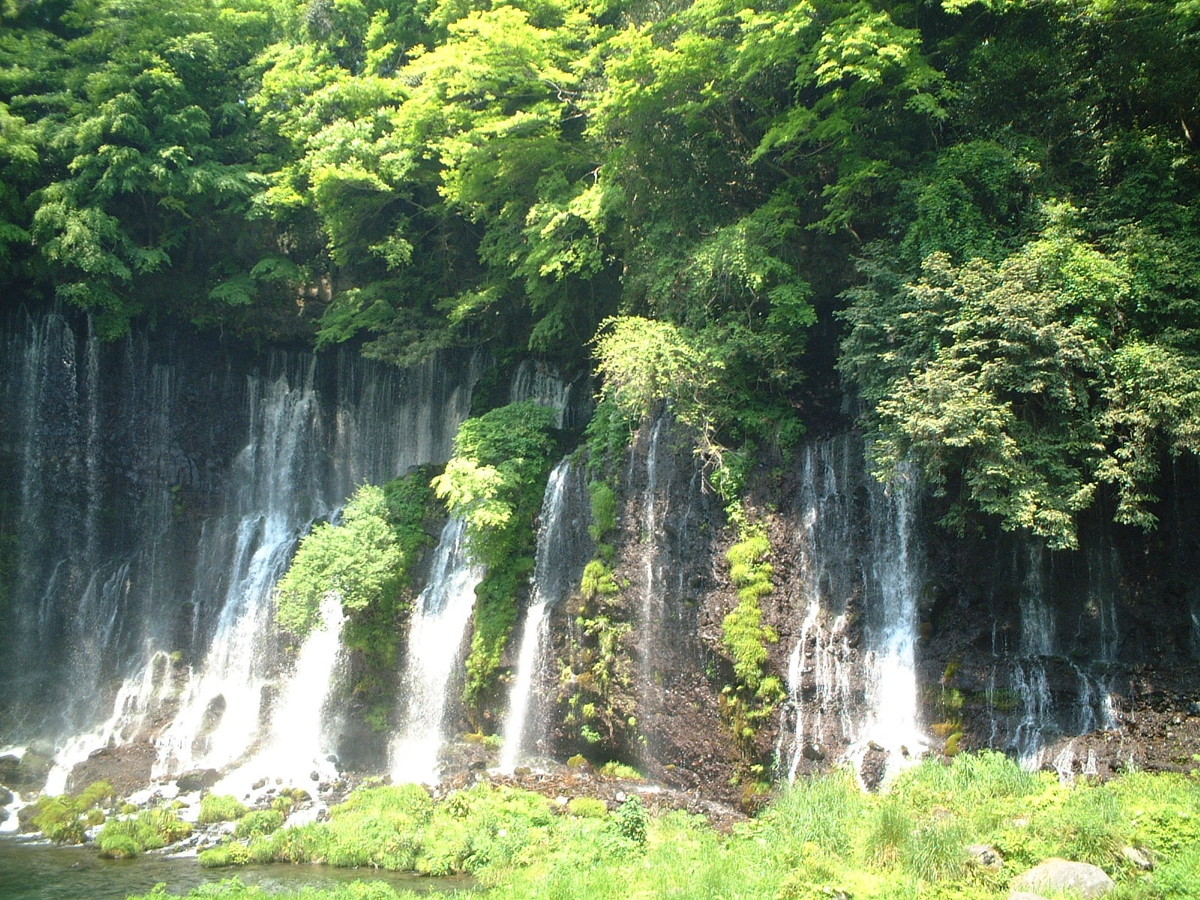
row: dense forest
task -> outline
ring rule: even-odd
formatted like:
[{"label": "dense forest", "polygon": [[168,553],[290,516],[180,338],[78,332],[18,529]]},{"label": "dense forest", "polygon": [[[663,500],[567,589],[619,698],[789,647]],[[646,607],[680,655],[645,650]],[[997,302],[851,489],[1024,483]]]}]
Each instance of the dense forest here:
[{"label": "dense forest", "polygon": [[119,337],[135,323],[176,319],[262,341],[355,342],[368,357],[406,364],[445,346],[486,346],[501,359],[530,351],[569,367],[595,360],[610,400],[630,414],[665,396],[698,432],[719,484],[735,497],[748,454],[790,445],[840,404],[839,378],[877,439],[875,465],[882,476],[912,457],[944,494],[947,524],[965,528],[982,516],[1067,548],[1077,543],[1077,513],[1106,499],[1118,521],[1153,527],[1156,479],[1168,454],[1200,451],[1200,3],[1145,0],[826,0],[748,5],[720,0],[518,0],[469,4],[454,0],[6,0],[0,13],[0,275],[7,307],[65,304],[88,311],[97,334]]}]

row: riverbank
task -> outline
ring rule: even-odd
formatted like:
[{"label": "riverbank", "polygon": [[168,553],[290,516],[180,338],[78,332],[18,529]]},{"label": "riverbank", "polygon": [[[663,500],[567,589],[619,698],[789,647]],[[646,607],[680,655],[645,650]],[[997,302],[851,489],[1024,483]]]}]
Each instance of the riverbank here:
[{"label": "riverbank", "polygon": [[[841,772],[782,788],[757,816],[717,828],[702,816],[679,810],[651,812],[642,796],[557,798],[487,781],[436,796],[414,786],[377,786],[358,790],[323,821],[243,839],[233,838],[200,856],[202,863],[312,862],[398,869],[438,875],[461,872],[476,878],[478,896],[487,900],[670,898],[741,898],[745,900],[924,900],[1006,900],[1044,862],[1057,857],[1077,864],[1104,884],[1108,900],[1186,900],[1200,881],[1200,779],[1190,775],[1129,772],[1104,783],[1082,778],[1063,783],[1053,772],[1029,773],[998,753],[962,754],[949,762],[930,760],[901,774],[888,793],[864,793],[851,774]],[[321,900],[387,900],[411,896],[409,886],[345,886],[322,887]],[[245,898],[296,896],[295,889],[272,890],[233,882],[165,896]],[[211,871],[240,876],[250,868],[232,866]],[[1042,886],[1035,895],[1058,896],[1052,888]]]}]

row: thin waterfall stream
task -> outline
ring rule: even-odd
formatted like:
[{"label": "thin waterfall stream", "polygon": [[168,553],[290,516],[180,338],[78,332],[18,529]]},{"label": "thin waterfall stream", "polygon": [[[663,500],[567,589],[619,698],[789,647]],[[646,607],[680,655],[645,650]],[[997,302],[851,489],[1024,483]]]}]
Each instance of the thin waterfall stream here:
[{"label": "thin waterfall stream", "polygon": [[389,766],[394,782],[437,783],[439,774],[439,753],[445,740],[444,723],[448,702],[448,688],[466,636],[476,598],[476,589],[485,571],[470,558],[465,520],[452,517],[443,528],[429,581],[416,602],[409,628],[403,674],[400,681],[402,710],[399,729],[389,748]]},{"label": "thin waterfall stream", "polygon": [[523,622],[515,675],[510,693],[498,767],[501,772],[510,773],[515,769],[523,750],[536,675],[542,662],[542,651],[546,636],[549,609],[561,601],[570,586],[565,575],[570,568],[568,560],[570,533],[566,519],[569,479],[572,468],[569,459],[563,459],[549,475],[541,512],[531,598]]}]

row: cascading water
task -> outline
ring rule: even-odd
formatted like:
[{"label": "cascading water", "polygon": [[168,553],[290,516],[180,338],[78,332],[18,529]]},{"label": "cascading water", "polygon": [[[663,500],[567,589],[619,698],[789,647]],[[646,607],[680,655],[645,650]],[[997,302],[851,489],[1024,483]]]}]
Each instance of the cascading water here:
[{"label": "cascading water", "polygon": [[802,470],[799,503],[800,527],[798,537],[803,615],[799,636],[790,653],[788,667],[789,713],[794,717],[794,729],[781,728],[778,756],[782,764],[788,753],[782,741],[789,736],[792,743],[787,773],[789,780],[795,779],[803,759],[823,759],[827,743],[843,743],[852,739],[853,725],[850,716],[852,701],[848,671],[850,651],[846,634],[846,603],[861,580],[861,571],[850,550],[854,545],[853,492],[842,487],[849,474],[847,441],[827,442],[807,446]]},{"label": "cascading water", "polygon": [[1019,658],[1012,662],[1012,686],[1021,703],[1022,716],[1014,737],[1016,752],[1023,765],[1033,770],[1040,765],[1045,726],[1050,722],[1053,705],[1046,669],[1046,660],[1055,654],[1055,625],[1053,616],[1045,597],[1045,549],[1042,543],[1034,543],[1027,548],[1026,574],[1020,598],[1021,630]]},{"label": "cascading water", "polygon": [[550,614],[579,583],[583,562],[591,548],[586,529],[587,517],[580,514],[586,507],[586,486],[583,482],[583,472],[564,458],[555,468],[549,477],[541,511],[531,596],[522,627],[515,676],[510,693],[499,763],[500,772],[512,773],[534,736],[543,733],[537,718],[535,686],[544,663],[544,655]]},{"label": "cascading water", "polygon": [[292,674],[272,712],[270,729],[263,746],[252,758],[227,775],[214,790],[242,795],[264,779],[281,779],[286,783],[296,784],[328,778],[336,774],[336,738],[324,713],[334,685],[339,664],[342,660],[341,635],[344,619],[340,594],[330,590],[320,602],[320,622],[306,638],[297,654]]},{"label": "cascading water", "polygon": [[[1046,760],[1047,747],[1058,737],[1117,727],[1108,670],[1116,661],[1120,637],[1115,602],[1117,591],[1115,553],[1102,535],[1089,546],[1080,571],[1074,565],[1058,565],[1040,542],[1026,545],[1023,562],[1025,569],[1019,601],[1021,627],[1018,654],[1011,662],[1011,688],[1021,707],[1010,744],[1023,764],[1028,769],[1039,769]],[[1060,645],[1059,627],[1048,597],[1054,587],[1078,602],[1079,627],[1071,640],[1090,643],[1091,662],[1084,666],[1069,658]],[[1062,747],[1053,762],[1058,770],[1074,761],[1074,755]],[[1064,700],[1075,695],[1069,707]]]},{"label": "cascading water", "polygon": [[[286,683],[289,673],[270,625],[271,589],[310,523],[340,505],[358,482],[383,482],[417,464],[448,459],[454,432],[469,412],[470,390],[479,368],[472,358],[405,371],[374,365],[347,353],[328,357],[274,353],[263,372],[249,368],[250,357],[201,338],[131,337],[122,344],[102,344],[58,316],[8,323],[3,334],[6,364],[0,372],[0,394],[13,414],[0,423],[0,548],[12,577],[9,603],[2,607],[14,652],[0,660],[0,743],[50,740],[58,745],[58,784],[75,761],[97,747],[125,742],[164,719],[171,723],[160,735],[144,731],[141,740],[160,739],[156,775],[167,776],[194,766],[226,767],[256,748],[257,737],[306,729],[321,717],[311,703],[288,713]],[[10,553],[5,542],[18,533],[22,538]]]},{"label": "cascading water", "polygon": [[313,387],[314,359],[298,379],[283,374],[250,395],[251,438],[234,463],[235,482],[242,487],[226,517],[236,538],[216,629],[207,655],[188,680],[180,710],[171,727],[160,737],[156,776],[197,768],[221,769],[237,761],[253,745],[264,724],[264,692],[272,682],[275,660],[261,650],[275,645],[271,629],[271,592],[283,574],[306,523],[329,512],[312,502],[319,494],[316,474],[306,452],[315,442],[313,433],[319,426],[317,398]]},{"label": "cascading water", "polygon": [[872,532],[868,571],[870,582],[868,594],[878,605],[868,610],[867,701],[869,711],[856,753],[862,753],[873,744],[886,751],[888,774],[909,760],[915,760],[927,747],[927,738],[921,730],[915,652],[917,637],[917,603],[921,582],[921,562],[915,536],[917,481],[914,473],[905,469],[885,489],[870,482],[869,503]]},{"label": "cascading water", "polygon": [[[885,777],[909,759],[916,759],[927,745],[919,720],[915,657],[918,595],[921,583],[920,547],[915,544],[916,485],[913,479],[901,476],[886,491],[866,474],[861,449],[848,436],[810,444],[805,451],[796,508],[800,526],[797,533],[799,622],[788,665],[788,697],[777,755],[780,768],[794,779],[806,762],[823,760],[835,748],[844,747],[860,772],[868,752],[884,752],[879,777]],[[861,604],[865,640],[860,648],[852,648],[848,633],[853,603]],[[860,701],[852,684],[862,684]]]},{"label": "cascading water", "polygon": [[648,670],[656,641],[655,632],[661,628],[663,600],[659,584],[659,549],[660,531],[659,508],[660,504],[659,459],[663,428],[666,420],[663,415],[655,420],[650,433],[645,465],[646,481],[642,499],[642,540],[646,546],[643,556],[644,580],[641,596],[641,609],[639,634],[641,638],[640,652],[644,663]]},{"label": "cascading water", "polygon": [[389,766],[394,782],[437,783],[439,774],[439,753],[444,742],[444,719],[447,711],[448,689],[469,626],[476,597],[475,591],[485,571],[470,559],[465,520],[453,518],[443,528],[429,581],[416,602],[409,628],[401,685],[402,711],[400,717],[401,726],[389,749]]}]

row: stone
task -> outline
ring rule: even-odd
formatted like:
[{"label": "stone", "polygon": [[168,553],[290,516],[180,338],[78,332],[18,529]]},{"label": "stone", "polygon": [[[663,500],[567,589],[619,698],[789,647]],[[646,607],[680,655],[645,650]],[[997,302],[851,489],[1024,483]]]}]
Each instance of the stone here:
[{"label": "stone", "polygon": [[1013,879],[1010,888],[1015,891],[1042,892],[1063,892],[1072,891],[1084,900],[1094,900],[1114,889],[1115,883],[1102,869],[1091,864],[1051,858]]},{"label": "stone", "polygon": [[1149,852],[1143,848],[1139,848],[1128,846],[1122,849],[1122,855],[1126,860],[1139,869],[1146,871],[1152,871],[1154,868],[1154,862],[1152,857]]},{"label": "stone", "polygon": [[1,786],[0,787],[0,807],[6,806],[13,802],[14,796],[9,790]]},{"label": "stone", "polygon": [[221,776],[216,769],[198,769],[183,773],[177,778],[176,783],[180,791],[185,792],[200,791],[211,787],[219,781]]},{"label": "stone", "polygon": [[24,786],[41,787],[45,782],[53,766],[53,754],[47,754],[35,751],[32,747],[21,758],[16,784]]},{"label": "stone", "polygon": [[996,848],[985,844],[976,844],[968,847],[967,851],[972,862],[980,867],[999,872],[1003,865],[1003,856]]},{"label": "stone", "polygon": [[20,759],[13,755],[0,756],[0,784],[15,784],[20,776]]}]

